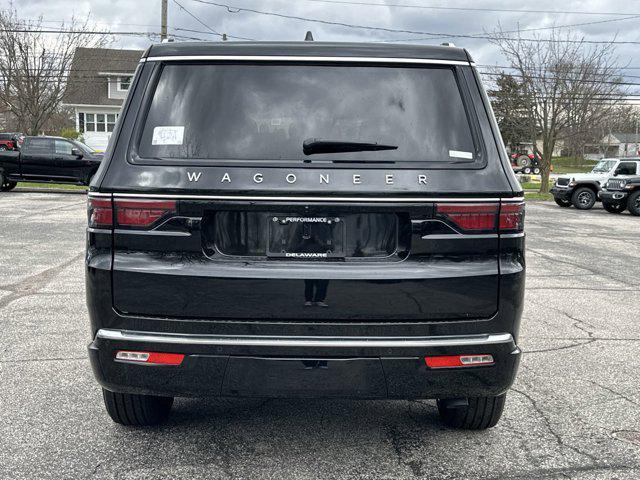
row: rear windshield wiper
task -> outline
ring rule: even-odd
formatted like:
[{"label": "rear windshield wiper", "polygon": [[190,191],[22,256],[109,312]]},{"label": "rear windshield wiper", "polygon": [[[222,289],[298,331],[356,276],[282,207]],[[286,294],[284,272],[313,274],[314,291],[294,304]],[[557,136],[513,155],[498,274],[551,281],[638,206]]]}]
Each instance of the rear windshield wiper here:
[{"label": "rear windshield wiper", "polygon": [[367,151],[390,150],[395,150],[399,146],[374,143],[331,140],[325,140],[313,138],[304,140],[303,145],[303,154],[308,155],[330,153]]}]

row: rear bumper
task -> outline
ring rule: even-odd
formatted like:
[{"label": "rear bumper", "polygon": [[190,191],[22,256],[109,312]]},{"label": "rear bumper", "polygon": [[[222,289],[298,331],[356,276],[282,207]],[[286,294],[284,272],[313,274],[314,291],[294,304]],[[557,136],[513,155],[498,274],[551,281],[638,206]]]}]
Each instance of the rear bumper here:
[{"label": "rear bumper", "polygon": [[[94,374],[101,385],[108,390],[120,392],[174,396],[290,397],[397,398],[433,398],[496,395],[505,392],[513,382],[519,364],[520,352],[510,333],[474,335],[415,337],[286,337],[171,334],[100,329],[89,347],[89,354]],[[494,357],[494,364],[489,366],[431,369],[426,366],[424,356],[488,353]],[[184,361],[178,366],[145,365],[118,361],[114,357],[118,350],[169,352],[185,354]]]}]

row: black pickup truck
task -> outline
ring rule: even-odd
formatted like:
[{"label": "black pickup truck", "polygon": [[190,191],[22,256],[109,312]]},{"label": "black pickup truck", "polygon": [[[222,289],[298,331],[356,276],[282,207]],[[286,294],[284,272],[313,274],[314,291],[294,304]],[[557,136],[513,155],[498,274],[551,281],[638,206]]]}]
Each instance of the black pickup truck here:
[{"label": "black pickup truck", "polygon": [[5,191],[14,189],[18,181],[29,181],[78,184],[83,185],[88,185],[99,166],[103,156],[80,142],[60,137],[40,137],[26,137],[20,150],[0,152],[0,190]]}]

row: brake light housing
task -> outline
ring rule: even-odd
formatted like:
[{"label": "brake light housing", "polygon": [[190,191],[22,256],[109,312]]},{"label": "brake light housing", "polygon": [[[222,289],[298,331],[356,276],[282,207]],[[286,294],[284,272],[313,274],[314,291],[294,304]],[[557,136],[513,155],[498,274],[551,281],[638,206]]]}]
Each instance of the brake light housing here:
[{"label": "brake light housing", "polygon": [[516,203],[502,203],[500,208],[499,221],[499,231],[502,233],[518,233],[524,231],[525,206],[524,202],[520,202]]},{"label": "brake light housing", "polygon": [[116,213],[115,218],[117,227],[132,228],[149,228],[156,225],[162,219],[167,217],[171,214],[176,213],[176,201],[154,200],[132,200],[116,199],[114,203]]},{"label": "brake light housing", "polygon": [[88,202],[88,225],[92,228],[130,228],[147,229],[157,226],[160,222],[173,214],[177,213],[176,201],[146,199],[142,200],[101,198],[102,197],[89,197]]},{"label": "brake light housing", "polygon": [[510,203],[436,203],[436,216],[463,233],[473,234],[488,233],[511,233],[522,232],[524,228],[524,202]]},{"label": "brake light housing", "polygon": [[92,228],[113,228],[113,215],[112,200],[109,198],[90,198],[88,200],[88,226]]}]

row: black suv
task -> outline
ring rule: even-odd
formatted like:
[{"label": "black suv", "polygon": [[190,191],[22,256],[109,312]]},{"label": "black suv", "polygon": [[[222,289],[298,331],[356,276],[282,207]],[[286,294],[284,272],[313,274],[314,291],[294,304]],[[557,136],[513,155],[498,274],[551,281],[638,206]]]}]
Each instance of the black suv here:
[{"label": "black suv", "polygon": [[640,216],[640,176],[635,176],[624,178],[612,178],[608,180],[600,194],[603,206],[609,213],[620,213],[627,209],[633,216]]},{"label": "black suv", "polygon": [[275,397],[436,398],[443,421],[456,428],[483,429],[495,425],[501,415],[507,391],[515,377],[520,355],[517,343],[525,281],[523,192],[513,173],[482,85],[467,51],[451,47],[402,46],[305,42],[297,43],[187,43],[154,45],[142,57],[107,154],[89,189],[86,284],[92,339],[89,350],[94,373],[102,387],[107,411],[114,421],[134,426],[164,421],[176,396]]}]

